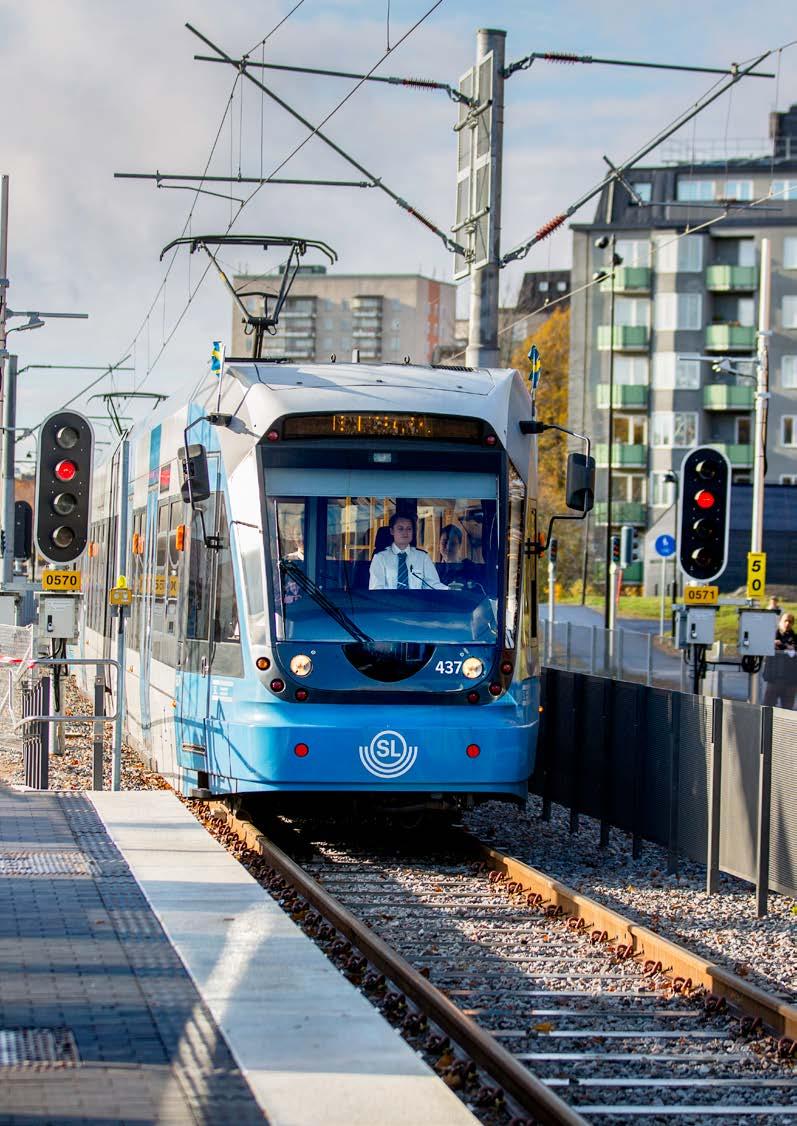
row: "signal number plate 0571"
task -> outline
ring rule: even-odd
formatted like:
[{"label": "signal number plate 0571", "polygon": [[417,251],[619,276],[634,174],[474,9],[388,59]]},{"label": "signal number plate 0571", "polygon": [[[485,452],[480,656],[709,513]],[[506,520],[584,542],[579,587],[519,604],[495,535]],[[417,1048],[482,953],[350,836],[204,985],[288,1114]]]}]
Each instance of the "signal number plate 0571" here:
[{"label": "signal number plate 0571", "polygon": [[79,592],[81,588],[82,572],[75,570],[45,570],[42,574],[42,590],[47,591],[70,592]]},{"label": "signal number plate 0571", "polygon": [[440,674],[447,675],[457,675],[461,672],[462,664],[462,660],[439,660],[435,666],[435,671]]},{"label": "signal number plate 0571", "polygon": [[716,605],[718,601],[719,589],[716,585],[706,585],[704,586],[686,586],[684,589],[684,603],[687,605]]}]

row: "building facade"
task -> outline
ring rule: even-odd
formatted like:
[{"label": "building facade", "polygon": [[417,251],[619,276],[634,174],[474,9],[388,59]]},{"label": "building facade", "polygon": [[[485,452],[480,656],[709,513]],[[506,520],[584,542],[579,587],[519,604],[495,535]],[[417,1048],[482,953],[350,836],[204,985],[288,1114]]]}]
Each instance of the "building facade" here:
[{"label": "building facade", "polygon": [[[570,420],[575,429],[593,435],[598,469],[597,501],[591,522],[593,559],[604,560],[607,520],[610,386],[612,406],[611,532],[624,523],[658,533],[674,531],[677,480],[681,462],[692,446],[718,445],[729,457],[735,484],[751,481],[761,238],[770,239],[772,256],[769,367],[768,484],[797,485],[797,142],[797,106],[776,116],[772,153],[766,156],[633,169],[626,185],[614,183],[603,190],[593,223],[574,225],[570,387]],[[646,590],[658,576],[651,534],[645,545]],[[628,582],[642,582],[642,564],[625,574]]]},{"label": "building facade", "polygon": [[[341,361],[349,361],[355,348],[363,361],[401,362],[408,356],[413,363],[431,363],[437,347],[454,342],[455,285],[416,275],[357,275],[327,274],[324,267],[300,268],[281,313],[275,334],[266,336],[263,347],[264,355],[286,357],[297,362],[324,362],[334,355]],[[262,298],[246,297],[249,292],[279,289],[280,278],[235,277],[234,286],[253,313],[262,314]],[[247,334],[240,312],[234,305],[231,343],[228,356],[252,357],[253,336]]]}]

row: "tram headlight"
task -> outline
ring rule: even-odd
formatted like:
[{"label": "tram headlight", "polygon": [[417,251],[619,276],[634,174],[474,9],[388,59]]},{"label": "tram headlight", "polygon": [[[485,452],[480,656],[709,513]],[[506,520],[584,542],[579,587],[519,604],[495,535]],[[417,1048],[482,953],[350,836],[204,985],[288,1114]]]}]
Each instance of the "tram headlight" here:
[{"label": "tram headlight", "polygon": [[473,657],[468,657],[463,661],[461,670],[464,676],[469,679],[476,679],[482,676],[484,671],[484,667],[483,663],[479,658]]},{"label": "tram headlight", "polygon": [[312,670],[312,661],[309,656],[302,654],[295,654],[290,661],[290,670],[295,676],[304,677],[308,676]]}]

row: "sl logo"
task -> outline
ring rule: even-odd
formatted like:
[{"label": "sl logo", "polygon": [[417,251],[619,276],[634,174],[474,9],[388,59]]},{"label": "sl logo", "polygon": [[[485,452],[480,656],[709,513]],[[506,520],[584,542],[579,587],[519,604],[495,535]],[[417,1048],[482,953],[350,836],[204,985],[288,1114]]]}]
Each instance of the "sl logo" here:
[{"label": "sl logo", "polygon": [[401,776],[411,769],[417,758],[418,746],[408,746],[405,739],[398,731],[385,730],[376,734],[367,746],[363,745],[359,746],[359,756],[364,767],[375,776],[385,779],[391,779]]}]

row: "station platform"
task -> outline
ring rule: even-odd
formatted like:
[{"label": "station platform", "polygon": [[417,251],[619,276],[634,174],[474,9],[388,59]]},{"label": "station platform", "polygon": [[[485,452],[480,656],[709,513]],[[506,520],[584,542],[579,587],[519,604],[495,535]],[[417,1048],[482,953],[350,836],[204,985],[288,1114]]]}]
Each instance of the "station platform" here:
[{"label": "station platform", "polygon": [[0,785],[0,1124],[177,1123],[363,1126],[462,1126],[476,1119],[253,879],[203,828],[170,791],[80,793],[23,791]]}]

